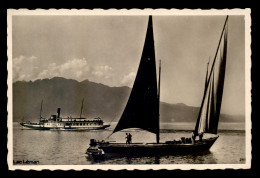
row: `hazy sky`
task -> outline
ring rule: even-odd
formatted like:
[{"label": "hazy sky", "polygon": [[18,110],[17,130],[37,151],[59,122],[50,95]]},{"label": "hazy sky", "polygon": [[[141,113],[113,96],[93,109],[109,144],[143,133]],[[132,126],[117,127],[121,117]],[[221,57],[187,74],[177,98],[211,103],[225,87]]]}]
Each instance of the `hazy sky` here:
[{"label": "hazy sky", "polygon": [[[81,81],[86,79],[111,86],[127,86],[132,87],[140,60],[142,50],[148,21],[148,16],[13,16],[13,25],[12,29],[13,35],[13,81],[22,80],[27,81],[57,76],[74,79]],[[191,106],[200,106],[202,98],[206,69],[206,64],[209,58],[214,57],[218,42],[224,22],[226,16],[153,16],[153,20],[155,44],[155,51],[158,65],[158,60],[162,59],[161,96],[161,101],[172,103],[184,103]],[[226,72],[226,77],[223,96],[222,113],[235,114],[244,114],[245,109],[245,27],[244,16],[230,16],[228,26],[228,48]]]}]

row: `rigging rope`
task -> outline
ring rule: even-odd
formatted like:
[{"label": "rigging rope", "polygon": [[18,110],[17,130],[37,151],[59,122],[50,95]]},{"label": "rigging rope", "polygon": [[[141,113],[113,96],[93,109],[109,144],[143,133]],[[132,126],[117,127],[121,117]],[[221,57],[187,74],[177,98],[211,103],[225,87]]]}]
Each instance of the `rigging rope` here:
[{"label": "rigging rope", "polygon": [[115,115],[111,121],[110,121],[109,125],[113,122],[117,115],[116,113]]},{"label": "rigging rope", "polygon": [[[111,121],[109,123],[110,126],[111,124],[115,119],[115,117],[116,119],[118,114],[115,114],[115,115]],[[105,139],[109,138],[113,133],[112,131],[112,133],[108,135]]]}]

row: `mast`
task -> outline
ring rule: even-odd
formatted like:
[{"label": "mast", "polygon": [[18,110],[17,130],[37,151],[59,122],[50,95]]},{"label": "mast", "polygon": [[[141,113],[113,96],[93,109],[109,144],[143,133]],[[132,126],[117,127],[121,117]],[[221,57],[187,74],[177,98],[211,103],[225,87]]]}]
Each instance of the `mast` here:
[{"label": "mast", "polygon": [[158,130],[156,134],[156,139],[158,145],[159,143],[160,136],[159,138],[160,130],[160,88],[161,74],[161,59],[159,62],[159,72],[158,87]]},{"label": "mast", "polygon": [[[209,62],[208,60],[206,74],[205,81],[204,92],[204,96],[207,90],[207,86],[208,76],[208,70]],[[210,59],[209,58],[209,60],[210,60]]]},{"label": "mast", "polygon": [[205,91],[206,89],[208,78],[208,68],[210,60],[210,56],[209,59],[209,60],[207,64],[207,70],[206,74],[205,87]]},{"label": "mast", "polygon": [[84,98],[83,98],[81,107],[80,118],[81,118],[83,107]]},{"label": "mast", "polygon": [[42,107],[43,101],[42,99],[41,103],[40,116],[40,122],[41,120],[42,116],[41,118],[42,111]]}]

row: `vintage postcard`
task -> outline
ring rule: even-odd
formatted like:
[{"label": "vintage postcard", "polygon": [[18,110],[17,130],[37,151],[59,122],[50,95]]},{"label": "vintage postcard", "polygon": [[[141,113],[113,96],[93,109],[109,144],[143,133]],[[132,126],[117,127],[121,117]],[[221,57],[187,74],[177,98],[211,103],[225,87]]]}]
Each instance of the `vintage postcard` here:
[{"label": "vintage postcard", "polygon": [[250,78],[251,60],[251,9],[196,10],[160,9],[104,10],[100,9],[88,10],[64,9],[58,10],[54,9],[46,10],[9,9],[7,17],[8,23],[8,65],[8,107],[8,165],[10,170],[40,170],[44,169],[55,170],[104,170],[137,169],[141,170],[178,169],[184,170],[197,169],[251,169],[251,82]]}]

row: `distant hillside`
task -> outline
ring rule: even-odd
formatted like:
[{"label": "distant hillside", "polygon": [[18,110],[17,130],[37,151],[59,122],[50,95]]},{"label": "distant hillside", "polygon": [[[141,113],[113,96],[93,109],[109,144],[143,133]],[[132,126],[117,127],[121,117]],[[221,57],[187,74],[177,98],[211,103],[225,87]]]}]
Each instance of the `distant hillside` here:
[{"label": "distant hillside", "polygon": [[[24,116],[24,120],[38,121],[40,112],[40,103],[43,98],[43,108],[42,117],[48,117],[52,114],[55,114],[58,107],[61,107],[61,116],[64,117],[70,116],[79,118],[82,99],[84,99],[83,117],[91,118],[96,117],[100,117],[108,122],[112,121],[117,121],[123,111],[132,88],[126,87],[111,87],[86,80],[79,82],[75,80],[58,77],[50,79],[37,80],[33,82],[16,81],[13,85],[13,121],[21,121]],[[169,104],[161,101],[160,110],[160,118],[161,122],[195,122],[199,111],[199,107],[194,107],[188,106],[182,103],[174,104]],[[221,115],[220,122],[244,122],[244,116]]]},{"label": "distant hillside", "polygon": [[[161,102],[160,107],[160,116],[161,122],[196,122],[198,115],[199,111],[199,107],[188,106],[182,103],[173,104],[169,104],[164,102]],[[245,118],[244,116],[236,115],[221,114],[220,118],[220,122],[245,122]]]}]

